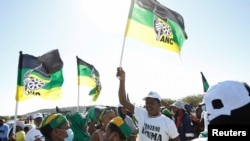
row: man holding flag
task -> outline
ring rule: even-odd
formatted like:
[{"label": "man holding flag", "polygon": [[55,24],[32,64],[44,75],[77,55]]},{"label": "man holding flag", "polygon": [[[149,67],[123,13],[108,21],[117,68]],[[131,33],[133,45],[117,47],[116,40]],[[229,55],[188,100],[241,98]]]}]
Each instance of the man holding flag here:
[{"label": "man holding flag", "polygon": [[174,141],[180,141],[179,134],[173,120],[172,120],[161,114],[160,108],[161,106],[161,97],[155,92],[151,91],[147,96],[143,98],[145,101],[145,106],[146,108],[139,107],[134,105],[128,101],[127,101],[126,97],[125,84],[125,73],[121,67],[119,67],[117,71],[117,75],[119,76],[119,81],[120,81],[118,94],[119,100],[119,102],[131,112],[133,113],[138,121],[139,135],[139,141],[153,141],[151,140],[168,141],[170,138]]}]

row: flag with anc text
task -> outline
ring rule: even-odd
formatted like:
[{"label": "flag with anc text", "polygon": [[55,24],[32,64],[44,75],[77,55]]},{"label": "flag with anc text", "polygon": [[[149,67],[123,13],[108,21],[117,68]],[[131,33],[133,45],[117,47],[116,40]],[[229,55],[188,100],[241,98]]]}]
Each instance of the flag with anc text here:
[{"label": "flag with anc text", "polygon": [[22,54],[22,52],[20,52],[19,58],[18,71],[17,80],[16,101],[19,102],[34,97],[38,97],[49,100],[56,100],[60,98],[61,98],[61,91],[64,80],[63,75],[62,69],[63,67],[63,62],[60,57],[59,51],[56,49],[46,53],[41,56],[37,57],[29,54]]},{"label": "flag with anc text", "polygon": [[84,61],[76,56],[77,61],[78,79],[78,86],[83,85],[89,86],[93,88],[89,93],[89,96],[92,96],[92,101],[96,101],[100,93],[101,89],[100,76],[98,70],[92,65]]},{"label": "flag with anc text", "polygon": [[153,46],[159,47],[165,49],[178,53],[180,53],[182,45],[187,38],[187,33],[186,35],[184,24],[184,20],[182,16],[178,13],[166,7],[155,0],[132,0],[128,19],[126,27],[125,36],[133,38],[149,44]]},{"label": "flag with anc text", "polygon": [[209,85],[205,77],[201,71],[200,74],[201,72],[203,86],[204,92],[208,92],[207,91],[209,87]]}]

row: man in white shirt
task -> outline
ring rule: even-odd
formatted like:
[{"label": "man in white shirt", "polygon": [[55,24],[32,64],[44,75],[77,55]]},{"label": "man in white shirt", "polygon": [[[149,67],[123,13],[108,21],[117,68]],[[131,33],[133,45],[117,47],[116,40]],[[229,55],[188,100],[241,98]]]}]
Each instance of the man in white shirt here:
[{"label": "man in white shirt", "polygon": [[125,73],[121,67],[118,70],[117,74],[119,77],[120,82],[119,87],[118,93],[119,101],[122,105],[128,109],[131,113],[135,115],[136,119],[138,120],[139,134],[138,139],[139,137],[139,141],[167,141],[170,139],[173,141],[180,141],[179,134],[173,120],[161,114],[160,108],[161,106],[161,98],[159,94],[158,96],[158,93],[151,91],[147,96],[143,98],[145,101],[145,108],[133,105],[133,104],[126,100],[125,81]]},{"label": "man in white shirt", "polygon": [[38,128],[43,119],[43,115],[41,113],[37,113],[33,115],[33,117],[34,123],[36,127],[35,127],[31,129],[27,132],[25,141],[45,141],[45,139]]}]

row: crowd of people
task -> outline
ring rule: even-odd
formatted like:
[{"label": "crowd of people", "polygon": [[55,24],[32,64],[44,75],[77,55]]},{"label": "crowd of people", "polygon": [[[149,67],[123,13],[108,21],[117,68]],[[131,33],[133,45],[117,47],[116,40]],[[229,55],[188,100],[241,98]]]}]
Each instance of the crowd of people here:
[{"label": "crowd of people", "polygon": [[236,81],[226,81],[216,84],[207,91],[202,102],[196,107],[192,107],[180,100],[175,101],[173,104],[169,105],[163,101],[161,97],[157,92],[151,91],[143,99],[145,102],[145,106],[141,107],[131,103],[127,100],[125,86],[125,72],[122,68],[118,68],[117,72],[119,80],[118,96],[120,104],[115,108],[107,106],[93,106],[86,111],[81,113],[80,112],[64,114],[58,113],[54,113],[44,116],[40,113],[33,114],[32,120],[33,118],[34,127],[26,130],[23,122],[16,121],[16,131],[12,134],[9,135],[9,129],[4,120],[0,119],[0,141],[169,141],[206,141],[208,137],[208,129],[209,125],[237,125],[250,124],[250,114],[247,113],[250,109],[250,88],[248,84]]}]

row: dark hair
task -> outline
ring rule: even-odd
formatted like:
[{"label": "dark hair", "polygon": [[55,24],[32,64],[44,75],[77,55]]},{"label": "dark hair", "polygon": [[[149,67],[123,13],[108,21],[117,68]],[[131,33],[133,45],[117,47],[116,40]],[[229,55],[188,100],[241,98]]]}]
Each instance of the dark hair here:
[{"label": "dark hair", "polygon": [[29,126],[25,126],[24,129],[24,131],[27,131],[31,128]]},{"label": "dark hair", "polygon": [[44,139],[50,139],[51,137],[50,132],[51,134],[52,129],[50,125],[48,124],[43,127],[39,129],[44,137],[46,138]]},{"label": "dark hair", "polygon": [[119,127],[117,127],[114,123],[110,122],[112,123],[109,123],[108,128],[110,128],[111,132],[118,132],[120,139],[125,140],[126,140],[126,138],[121,131]]}]

